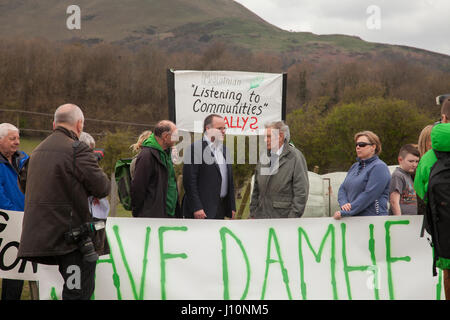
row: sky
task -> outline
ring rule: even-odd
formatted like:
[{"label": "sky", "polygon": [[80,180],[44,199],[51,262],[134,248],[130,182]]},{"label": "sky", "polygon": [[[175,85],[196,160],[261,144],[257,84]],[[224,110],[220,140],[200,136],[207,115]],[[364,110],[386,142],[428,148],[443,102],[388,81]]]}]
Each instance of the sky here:
[{"label": "sky", "polygon": [[284,30],[311,32],[318,35],[327,34],[342,34],[354,36],[358,36],[365,41],[410,46],[445,54],[450,55],[450,0],[234,0],[249,9],[268,22]]}]

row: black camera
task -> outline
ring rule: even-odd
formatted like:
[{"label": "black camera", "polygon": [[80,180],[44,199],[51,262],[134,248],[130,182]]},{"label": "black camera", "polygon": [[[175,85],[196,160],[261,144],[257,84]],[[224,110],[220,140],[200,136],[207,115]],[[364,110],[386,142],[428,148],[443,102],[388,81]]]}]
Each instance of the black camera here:
[{"label": "black camera", "polygon": [[88,262],[93,262],[97,261],[99,257],[95,249],[91,236],[98,230],[105,228],[105,221],[96,221],[94,222],[88,222],[82,225],[78,228],[74,228],[64,234],[65,239],[67,243],[72,244],[77,244],[78,247],[83,256],[83,259]]}]

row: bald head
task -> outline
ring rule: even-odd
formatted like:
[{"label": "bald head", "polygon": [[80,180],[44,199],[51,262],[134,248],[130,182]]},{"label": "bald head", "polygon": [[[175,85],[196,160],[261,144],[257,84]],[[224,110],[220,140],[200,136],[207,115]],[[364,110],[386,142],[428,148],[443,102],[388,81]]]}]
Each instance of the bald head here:
[{"label": "bald head", "polygon": [[83,113],[79,107],[73,104],[65,104],[60,106],[56,109],[54,117],[54,121],[56,125],[63,123],[64,124],[74,125],[80,120],[84,122],[84,117]]},{"label": "bald head", "polygon": [[178,139],[178,132],[176,126],[172,121],[166,120],[160,120],[156,125],[154,129],[154,135],[156,139],[161,146],[164,150],[168,148],[173,146]]},{"label": "bald head", "polygon": [[84,117],[83,113],[79,107],[73,104],[65,104],[58,107],[55,112],[54,117],[54,128],[58,126],[62,126],[69,130],[74,131],[77,135],[79,137],[83,129],[84,123]]},{"label": "bald head", "polygon": [[160,137],[162,137],[162,134],[165,132],[169,132],[173,131],[176,126],[172,121],[166,120],[160,120],[156,125],[154,131],[155,136]]}]

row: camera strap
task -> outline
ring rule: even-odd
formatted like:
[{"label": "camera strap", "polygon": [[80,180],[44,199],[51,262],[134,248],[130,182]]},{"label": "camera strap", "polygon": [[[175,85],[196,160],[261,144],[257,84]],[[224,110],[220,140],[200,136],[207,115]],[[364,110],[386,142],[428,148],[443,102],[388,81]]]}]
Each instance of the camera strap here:
[{"label": "camera strap", "polygon": [[75,206],[74,191],[75,191],[76,181],[75,171],[76,169],[76,151],[79,146],[82,143],[78,140],[75,140],[72,145],[73,151],[73,170],[72,189],[72,207],[70,213],[70,229],[71,233],[72,231],[73,211]]}]

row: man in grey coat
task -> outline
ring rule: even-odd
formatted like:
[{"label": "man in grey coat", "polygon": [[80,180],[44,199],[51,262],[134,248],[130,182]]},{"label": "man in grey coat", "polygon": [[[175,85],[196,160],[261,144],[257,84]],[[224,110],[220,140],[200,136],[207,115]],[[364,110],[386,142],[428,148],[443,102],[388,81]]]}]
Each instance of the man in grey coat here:
[{"label": "man in grey coat", "polygon": [[267,146],[268,155],[270,156],[270,163],[266,164],[258,163],[255,170],[255,178],[250,207],[250,218],[300,218],[304,212],[309,192],[309,184],[306,160],[301,152],[289,143],[289,127],[282,121],[277,121],[265,125],[265,139]]}]

